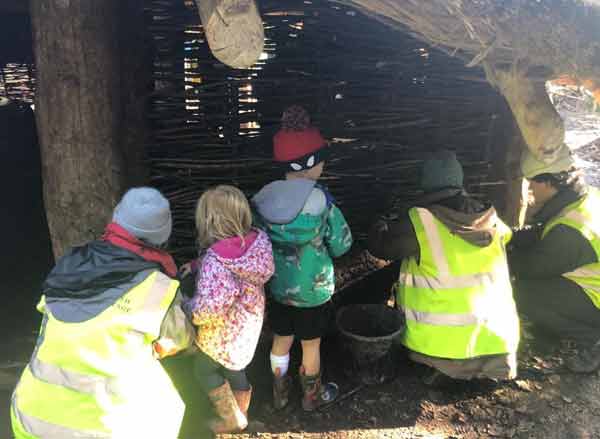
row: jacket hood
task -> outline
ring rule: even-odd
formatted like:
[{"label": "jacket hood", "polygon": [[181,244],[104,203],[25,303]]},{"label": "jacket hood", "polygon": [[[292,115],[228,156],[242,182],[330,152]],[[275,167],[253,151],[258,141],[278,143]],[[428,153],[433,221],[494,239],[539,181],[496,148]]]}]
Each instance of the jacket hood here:
[{"label": "jacket hood", "polygon": [[252,198],[252,202],[259,214],[268,222],[274,224],[287,224],[291,222],[300,214],[313,190],[317,181],[306,179],[294,179],[292,180],[278,180],[268,184],[264,187]]},{"label": "jacket hood", "polygon": [[228,257],[222,256],[223,252],[217,252],[212,246],[208,251],[222,263],[226,268],[244,281],[257,285],[263,285],[269,280],[274,271],[271,242],[265,232],[258,231],[254,241],[250,244],[245,252],[240,257]]},{"label": "jacket hood", "polygon": [[95,316],[113,304],[126,292],[140,282],[153,271],[160,270],[160,265],[155,262],[150,262],[129,251],[105,241],[94,241],[82,246],[76,247],[60,259],[43,284],[42,291],[45,296],[46,305],[60,321],[79,322],[84,321]]},{"label": "jacket hood", "polygon": [[247,252],[258,236],[258,231],[252,229],[247,235],[242,238],[238,237],[237,236],[221,240],[212,245],[211,248],[217,255],[223,258],[233,259],[241,257]]},{"label": "jacket hood", "polygon": [[489,204],[487,205],[469,196],[464,190],[446,189],[446,190],[428,195],[425,199],[427,203],[427,209],[453,233],[459,236],[469,243],[482,247],[488,247],[493,241],[497,232],[497,224],[499,220],[495,208]]}]

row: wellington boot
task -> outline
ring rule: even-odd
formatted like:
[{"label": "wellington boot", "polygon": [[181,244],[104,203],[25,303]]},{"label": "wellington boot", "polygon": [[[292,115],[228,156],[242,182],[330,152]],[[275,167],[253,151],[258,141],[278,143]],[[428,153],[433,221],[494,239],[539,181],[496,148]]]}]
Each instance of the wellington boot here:
[{"label": "wellington boot", "polygon": [[332,382],[324,383],[321,382],[321,375],[320,373],[310,376],[305,374],[302,366],[300,369],[300,380],[303,393],[302,406],[305,411],[312,411],[324,405],[331,403],[337,398],[339,391],[338,385]]},{"label": "wellington boot", "polygon": [[289,398],[289,394],[291,386],[291,379],[288,374],[281,376],[278,368],[273,377],[273,400],[274,408],[278,410],[282,409],[288,404]]},{"label": "wellington boot", "polygon": [[241,431],[245,429],[247,425],[247,418],[241,410],[228,382],[209,392],[209,398],[213,405],[219,419],[213,421],[210,426],[214,433],[223,433]]}]

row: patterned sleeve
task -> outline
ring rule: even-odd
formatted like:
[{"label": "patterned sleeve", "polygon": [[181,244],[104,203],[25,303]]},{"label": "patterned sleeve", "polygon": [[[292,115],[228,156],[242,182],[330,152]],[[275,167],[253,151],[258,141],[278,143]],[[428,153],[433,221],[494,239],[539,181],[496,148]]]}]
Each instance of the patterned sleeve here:
[{"label": "patterned sleeve", "polygon": [[216,329],[224,324],[229,310],[234,302],[238,290],[236,282],[226,268],[215,258],[208,256],[202,262],[198,276],[195,297],[191,299],[190,308],[192,320],[193,324],[197,326],[206,326],[207,325]]},{"label": "patterned sleeve", "polygon": [[327,230],[325,234],[325,242],[329,252],[332,257],[338,257],[343,255],[351,248],[353,241],[351,230],[342,213],[334,204],[330,208],[327,218]]}]

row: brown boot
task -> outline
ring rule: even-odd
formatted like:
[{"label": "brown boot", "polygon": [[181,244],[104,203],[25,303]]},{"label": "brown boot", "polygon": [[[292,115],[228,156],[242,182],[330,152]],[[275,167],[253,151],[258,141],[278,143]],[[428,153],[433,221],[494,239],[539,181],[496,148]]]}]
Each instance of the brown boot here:
[{"label": "brown boot", "polygon": [[214,407],[219,419],[212,422],[210,427],[214,433],[223,433],[241,431],[245,429],[247,425],[247,421],[246,417],[240,408],[232,391],[228,382],[209,392],[209,397]]},{"label": "brown boot", "polygon": [[291,387],[291,380],[288,374],[281,376],[278,368],[273,377],[273,392],[274,408],[278,410],[284,408],[288,404],[290,387]]},{"label": "brown boot", "polygon": [[250,385],[250,389],[245,391],[234,391],[233,393],[239,408],[246,418],[248,417],[248,411],[251,399],[252,392],[252,388]]},{"label": "brown boot", "polygon": [[305,375],[303,366],[300,369],[300,379],[303,392],[302,406],[305,411],[312,411],[319,407],[332,402],[337,398],[339,391],[338,385],[332,382],[322,384],[320,373],[311,376]]}]

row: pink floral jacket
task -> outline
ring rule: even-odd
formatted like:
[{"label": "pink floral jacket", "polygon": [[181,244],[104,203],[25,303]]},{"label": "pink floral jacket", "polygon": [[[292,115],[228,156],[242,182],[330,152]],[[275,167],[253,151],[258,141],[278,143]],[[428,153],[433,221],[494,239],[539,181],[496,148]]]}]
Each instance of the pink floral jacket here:
[{"label": "pink floral jacket", "polygon": [[253,230],[243,240],[236,237],[220,241],[207,250],[198,261],[197,283],[195,296],[187,302],[185,307],[197,329],[196,343],[199,348],[217,362],[226,368],[234,370],[241,370],[249,364],[253,357],[260,334],[263,322],[265,304],[264,285],[270,278],[274,271],[271,243],[267,235],[263,231]]}]

